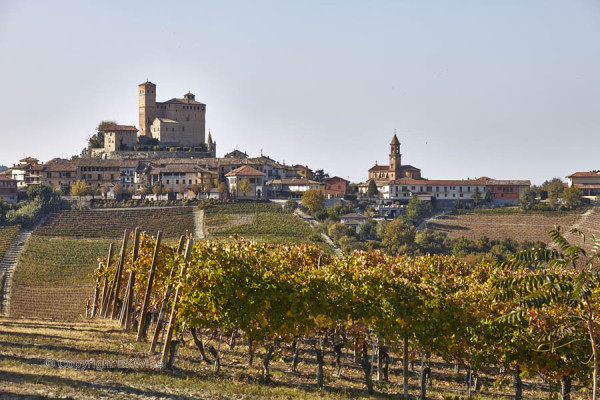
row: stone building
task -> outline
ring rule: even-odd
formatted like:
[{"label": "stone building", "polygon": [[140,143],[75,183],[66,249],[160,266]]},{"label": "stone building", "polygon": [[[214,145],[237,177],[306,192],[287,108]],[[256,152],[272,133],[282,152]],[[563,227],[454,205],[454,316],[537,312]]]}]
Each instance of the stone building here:
[{"label": "stone building", "polygon": [[402,156],[400,152],[400,143],[395,133],[390,146],[389,165],[374,165],[368,172],[369,176],[369,180],[374,180],[379,188],[389,181],[404,178],[417,179],[421,179],[421,170],[411,165],[402,165],[401,160]]},{"label": "stone building", "polygon": [[206,105],[196,100],[195,95],[189,92],[181,98],[174,98],[164,102],[156,102],[156,85],[148,81],[138,85],[139,99],[139,113],[140,137],[145,137],[149,139],[157,139],[161,146],[196,147],[206,144],[205,139],[205,123]]},{"label": "stone building", "polygon": [[137,129],[135,126],[119,125],[113,125],[104,131],[104,149],[106,152],[123,151],[132,150],[137,143]]},{"label": "stone building", "polygon": [[17,193],[17,181],[8,177],[4,176],[0,176],[0,201],[13,204],[18,202]]}]

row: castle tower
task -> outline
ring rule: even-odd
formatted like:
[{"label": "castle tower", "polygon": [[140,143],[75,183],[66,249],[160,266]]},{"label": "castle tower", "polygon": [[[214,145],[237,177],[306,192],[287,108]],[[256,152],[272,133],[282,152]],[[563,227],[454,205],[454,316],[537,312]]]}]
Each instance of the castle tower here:
[{"label": "castle tower", "polygon": [[151,82],[147,81],[139,85],[138,84],[139,100],[139,125],[140,129],[139,134],[141,136],[153,137],[150,130],[150,126],[156,117],[156,85]]},{"label": "castle tower", "polygon": [[395,133],[390,146],[389,164],[390,176],[393,179],[399,179],[400,175],[401,161],[400,147],[400,143]]}]

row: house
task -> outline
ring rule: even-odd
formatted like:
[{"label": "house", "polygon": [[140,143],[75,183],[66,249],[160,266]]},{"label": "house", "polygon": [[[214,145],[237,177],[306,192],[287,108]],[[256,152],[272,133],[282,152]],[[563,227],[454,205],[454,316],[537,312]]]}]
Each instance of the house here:
[{"label": "house", "polygon": [[340,177],[335,176],[325,180],[325,190],[324,188],[325,195],[336,198],[343,197],[347,193],[350,182]]},{"label": "house", "polygon": [[37,184],[41,183],[40,179],[39,172],[40,167],[38,159],[31,157],[27,157],[20,160],[18,164],[10,168],[12,179],[16,180],[18,189],[25,189],[31,184]]},{"label": "house", "polygon": [[389,165],[379,165],[376,163],[368,172],[369,180],[374,180],[378,187],[386,186],[387,182],[403,178],[416,179],[421,179],[421,170],[411,165],[402,165],[402,155],[400,152],[400,143],[395,133],[390,144]]},{"label": "house", "polygon": [[515,204],[519,203],[520,195],[525,191],[530,188],[530,180],[497,180],[484,177],[486,184],[486,189],[492,193],[492,202],[498,204]]},{"label": "house", "polygon": [[595,196],[600,195],[600,171],[596,170],[586,172],[576,172],[568,176],[568,187],[576,187],[583,191],[585,196]]},{"label": "house", "polygon": [[120,183],[121,177],[120,173],[121,166],[124,160],[114,159],[81,158],[75,161],[77,179],[86,181],[94,192],[99,187],[105,183]]},{"label": "house", "polygon": [[41,183],[44,185],[48,185],[61,190],[66,194],[70,189],[71,184],[75,182],[78,178],[77,172],[78,168],[75,161],[57,158],[54,158],[44,164],[41,174]]},{"label": "house", "polygon": [[[227,185],[230,195],[235,198],[247,198],[252,199],[261,198],[264,192],[263,184],[264,182],[264,174],[256,169],[246,165],[229,172],[225,175],[227,180]],[[244,191],[245,187],[249,191]]]},{"label": "house", "polygon": [[359,213],[349,213],[351,214],[347,214],[340,217],[340,222],[346,226],[346,227],[354,229],[356,233],[358,233],[360,225],[365,222],[368,221],[368,217],[365,216]]},{"label": "house", "polygon": [[294,194],[299,194],[311,189],[320,190],[322,184],[313,180],[303,179],[273,179],[266,183],[269,195],[276,198],[281,197],[287,198]]},{"label": "house", "polygon": [[104,130],[104,151],[109,152],[133,150],[137,143],[137,134],[138,130],[135,126],[123,125],[114,125]]},{"label": "house", "polygon": [[122,160],[119,166],[119,177],[120,175],[119,183],[125,191],[131,187],[135,189],[136,187],[135,179],[136,173],[141,163],[137,160]]},{"label": "house", "polygon": [[308,166],[296,165],[292,167],[296,170],[297,175],[302,178],[312,180],[313,178],[313,172]]},{"label": "house", "polygon": [[0,201],[13,204],[17,203],[18,199],[17,194],[17,190],[18,184],[17,180],[4,176],[0,176]]},{"label": "house", "polygon": [[244,159],[248,158],[248,154],[239,150],[236,149],[236,150],[230,152],[226,154],[225,154],[224,158],[240,158]]}]

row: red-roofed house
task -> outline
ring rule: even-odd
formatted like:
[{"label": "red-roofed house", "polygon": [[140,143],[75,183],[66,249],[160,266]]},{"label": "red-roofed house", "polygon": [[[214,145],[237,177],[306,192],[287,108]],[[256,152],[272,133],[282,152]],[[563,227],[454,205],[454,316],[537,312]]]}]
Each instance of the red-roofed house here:
[{"label": "red-roofed house", "polygon": [[595,196],[600,195],[600,171],[596,170],[595,171],[583,172],[576,172],[568,176],[568,186],[572,187],[576,187],[582,190],[585,196]]},{"label": "red-roofed house", "polygon": [[339,177],[335,176],[325,180],[325,194],[332,197],[337,198],[343,197],[343,195],[347,193],[349,184],[351,182]]},{"label": "red-roofed house", "polygon": [[[263,185],[264,173],[247,165],[245,165],[229,172],[225,176],[227,180],[227,185],[230,195],[235,198],[247,198],[252,199],[261,198],[264,192]],[[244,187],[246,179],[249,184],[249,191],[245,193],[240,190],[240,187]]]}]

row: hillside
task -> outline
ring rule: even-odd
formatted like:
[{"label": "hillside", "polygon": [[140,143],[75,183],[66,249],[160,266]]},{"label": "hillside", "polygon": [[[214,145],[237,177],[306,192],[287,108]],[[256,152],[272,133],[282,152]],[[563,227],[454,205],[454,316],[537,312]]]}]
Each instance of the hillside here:
[{"label": "hillside", "polygon": [[162,229],[165,240],[174,240],[194,228],[192,207],[175,207],[170,208],[110,209],[74,211],[62,211],[52,214],[33,234],[27,243],[14,275],[10,306],[10,316],[49,318],[68,320],[76,319],[85,312],[86,301],[93,293],[93,282],[90,275],[98,265],[97,257],[106,257],[110,243],[114,244],[116,253],[118,252],[124,229],[138,227],[153,234]]},{"label": "hillside", "polygon": [[0,260],[2,260],[6,252],[12,243],[14,238],[19,230],[19,226],[15,225],[11,225],[7,226],[0,226]]},{"label": "hillside", "polygon": [[236,203],[211,206],[205,210],[204,229],[207,238],[226,238],[236,234],[245,238],[277,243],[287,242],[300,243],[310,241],[320,241],[319,236],[308,223],[291,213],[286,213],[280,205],[267,203]]},{"label": "hillside", "polygon": [[567,230],[581,219],[583,215],[575,213],[554,215],[550,214],[531,214],[515,212],[505,214],[483,213],[449,214],[437,218],[427,223],[427,228],[436,231],[445,233],[451,238],[457,238],[464,237],[468,239],[475,240],[485,236],[493,240],[500,240],[508,238],[520,241],[540,241],[548,243],[550,239],[548,233],[556,225],[561,226],[563,230]]}]

